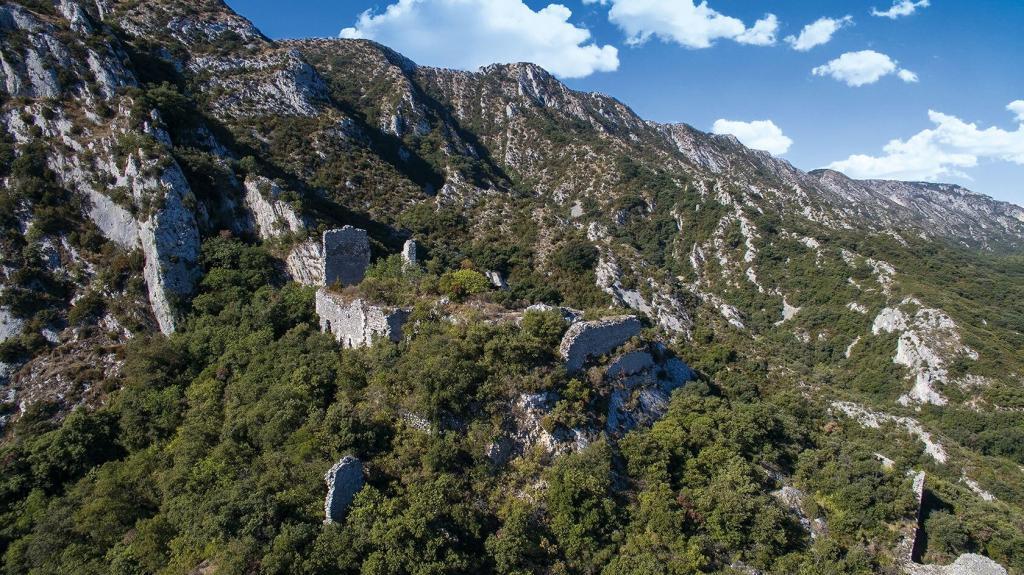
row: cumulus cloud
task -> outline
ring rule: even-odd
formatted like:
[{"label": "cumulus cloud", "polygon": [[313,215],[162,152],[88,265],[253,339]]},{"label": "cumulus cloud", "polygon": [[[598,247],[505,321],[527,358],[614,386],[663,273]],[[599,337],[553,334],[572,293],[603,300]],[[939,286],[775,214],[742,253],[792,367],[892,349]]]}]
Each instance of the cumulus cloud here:
[{"label": "cumulus cloud", "polygon": [[571,11],[562,5],[552,4],[536,12],[520,0],[399,0],[378,14],[369,10],[361,14],[354,26],[342,29],[340,36],[344,38],[365,38],[381,42],[422,64],[472,70],[488,64],[526,61],[538,64],[558,76],[569,78],[583,77],[599,71],[615,71],[619,64],[617,48],[609,45],[600,46],[591,41],[590,32],[569,22]]},{"label": "cumulus cloud", "polygon": [[713,123],[712,132],[716,134],[730,134],[734,136],[747,147],[766,151],[774,155],[780,155],[785,154],[793,143],[792,139],[784,135],[783,131],[771,120],[757,120],[748,122],[719,119]]},{"label": "cumulus cloud", "polygon": [[893,60],[887,55],[871,50],[845,53],[824,65],[813,68],[812,73],[817,76],[828,76],[854,87],[875,83],[883,77],[894,73],[905,82],[917,82],[917,76],[911,71],[899,68],[897,62]]},{"label": "cumulus cloud", "polygon": [[900,69],[897,73],[898,77],[905,82],[910,83],[914,83],[918,82],[918,78],[915,72],[904,69]]},{"label": "cumulus cloud", "polygon": [[1017,100],[1012,102],[1007,106],[1007,110],[1013,112],[1016,116],[1017,121],[1024,124],[1024,100]]},{"label": "cumulus cloud", "polygon": [[892,19],[896,19],[902,17],[911,15],[919,8],[924,8],[930,5],[930,0],[894,0],[893,4],[888,10],[880,11],[876,8],[872,8],[871,15],[879,17],[886,17]]},{"label": "cumulus cloud", "polygon": [[[1014,132],[995,127],[982,128],[953,116],[930,110],[927,115],[935,127],[924,130],[905,140],[891,140],[883,149],[884,155],[852,155],[845,160],[834,162],[828,166],[855,178],[877,178],[932,181],[951,176],[970,178],[964,170],[978,165],[981,160],[1002,161],[1024,165],[1024,117],[1017,116],[1018,127]],[[1008,106],[1009,110],[1017,114],[1024,112],[1024,101],[1015,101]]]},{"label": "cumulus cloud", "polygon": [[593,0],[589,2],[611,3],[608,19],[627,35],[627,42],[631,44],[641,44],[653,37],[669,42],[674,42],[688,48],[709,48],[717,39],[726,39],[745,44],[758,45],[771,45],[775,43],[779,23],[775,15],[767,14],[748,28],[740,19],[722,14],[714,10],[704,0],[697,5],[691,0],[664,1],[660,0]]},{"label": "cumulus cloud", "polygon": [[853,20],[852,16],[848,15],[838,19],[823,17],[812,23],[804,26],[799,35],[786,37],[785,40],[794,50],[801,51],[807,51],[814,47],[824,44],[830,41],[834,33],[843,27],[852,24]]}]

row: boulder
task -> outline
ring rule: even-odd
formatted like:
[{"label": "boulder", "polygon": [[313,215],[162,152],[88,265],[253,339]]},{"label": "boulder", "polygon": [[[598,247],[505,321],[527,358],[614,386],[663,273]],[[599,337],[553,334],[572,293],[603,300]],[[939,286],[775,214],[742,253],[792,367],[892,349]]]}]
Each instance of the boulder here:
[{"label": "boulder", "polygon": [[338,283],[344,286],[356,285],[361,282],[370,263],[370,247],[368,237],[365,230],[349,226],[345,226],[339,229],[327,230],[323,235],[324,278],[325,284],[329,286]]},{"label": "boulder", "polygon": [[606,354],[617,348],[641,332],[641,322],[634,316],[617,316],[594,321],[574,323],[567,331],[563,338],[559,348],[559,352],[566,363],[566,368],[570,373],[580,370],[588,359]]},{"label": "boulder", "polygon": [[316,295],[316,310],[320,320],[322,331],[332,333],[344,347],[354,348],[371,345],[375,338],[385,338],[395,342],[400,341],[402,336],[402,327],[410,313],[408,309],[372,305],[361,299],[355,299],[348,301],[340,294],[330,292],[327,288],[320,288]]},{"label": "boulder", "polygon": [[325,523],[340,522],[344,520],[348,509],[355,497],[364,485],[363,468],[361,461],[353,456],[349,455],[344,457],[331,467],[324,477],[328,487],[328,492],[324,502]]}]

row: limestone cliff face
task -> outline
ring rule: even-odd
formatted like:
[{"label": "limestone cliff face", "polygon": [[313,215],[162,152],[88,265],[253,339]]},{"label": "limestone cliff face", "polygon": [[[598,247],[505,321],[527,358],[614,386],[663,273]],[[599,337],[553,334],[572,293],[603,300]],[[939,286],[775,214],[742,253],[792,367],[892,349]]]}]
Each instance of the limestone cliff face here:
[{"label": "limestone cliff face", "polygon": [[[194,211],[196,199],[184,174],[166,147],[171,143],[158,112],[150,109],[137,128],[125,120],[135,102],[122,90],[138,85],[133,73],[124,67],[125,55],[118,42],[107,43],[103,50],[85,42],[89,36],[105,33],[103,23],[79,4],[67,0],[57,5],[75,39],[69,44],[67,32],[60,26],[12,3],[0,6],[0,33],[11,40],[0,53],[3,60],[3,86],[9,96],[27,98],[29,102],[18,114],[12,111],[5,116],[6,128],[18,143],[27,143],[43,136],[61,143],[51,148],[47,161],[64,185],[86,196],[87,214],[106,237],[128,249],[141,248],[146,260],[144,272],[153,313],[162,332],[171,333],[175,327],[175,302],[191,294],[198,274],[199,231]],[[108,119],[93,112],[100,103],[119,112]],[[121,203],[110,198],[110,190],[123,190]],[[62,85],[59,78],[84,83]],[[36,101],[44,97],[50,100],[45,105]],[[141,143],[140,147],[130,146],[129,141]],[[85,115],[84,124],[76,118]],[[85,53],[84,60],[75,55]]]}]

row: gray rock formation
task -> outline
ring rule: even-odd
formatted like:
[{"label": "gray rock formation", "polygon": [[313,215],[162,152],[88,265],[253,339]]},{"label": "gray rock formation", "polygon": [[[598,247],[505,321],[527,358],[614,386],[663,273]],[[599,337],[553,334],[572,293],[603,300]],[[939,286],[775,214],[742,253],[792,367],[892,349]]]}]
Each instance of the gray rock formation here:
[{"label": "gray rock formation", "polygon": [[555,311],[559,312],[566,323],[571,324],[578,322],[582,319],[584,312],[573,308],[563,306],[559,307],[541,303],[531,305],[524,310],[526,312],[533,312],[542,313],[551,311]]},{"label": "gray rock formation", "polygon": [[694,378],[695,374],[683,361],[673,356],[662,344],[654,343],[647,349],[636,350],[624,354],[613,360],[605,370],[604,378],[611,386],[606,424],[606,431],[613,436],[622,436],[638,426],[651,424],[666,413],[672,392]]},{"label": "gray rock formation", "polygon": [[286,268],[291,278],[295,281],[304,285],[324,285],[324,262],[322,242],[311,239],[302,242],[294,246],[286,258]]},{"label": "gray rock formation", "polygon": [[288,232],[294,233],[303,231],[308,227],[308,223],[294,207],[281,199],[283,190],[273,181],[261,176],[248,177],[244,183],[245,193],[245,202],[251,216],[253,226],[260,238],[265,240],[278,237]]},{"label": "gray rock formation", "polygon": [[641,325],[640,321],[634,316],[617,316],[595,321],[575,323],[569,329],[563,337],[559,350],[561,357],[566,361],[566,368],[570,373],[580,370],[588,359],[609,353],[620,346],[631,338],[640,333]]},{"label": "gray rock formation", "polygon": [[194,215],[185,203],[195,200],[182,173],[175,163],[160,176],[160,184],[163,189],[163,207],[140,224],[140,238],[145,259],[144,274],[147,284],[151,304],[161,330],[165,335],[175,331],[175,300],[188,296],[193,290],[199,275],[198,261],[200,246],[199,234]]},{"label": "gray rock formation", "polygon": [[415,264],[418,262],[417,251],[417,244],[415,240],[409,239],[404,243],[401,255],[404,263],[407,264]]},{"label": "gray rock formation", "polygon": [[410,312],[406,309],[372,305],[360,299],[348,300],[342,295],[330,292],[327,288],[322,288],[317,291],[316,300],[316,311],[320,318],[322,331],[333,333],[336,339],[345,347],[352,348],[371,345],[375,338],[385,338],[398,343],[402,337],[402,327]]},{"label": "gray rock formation", "polygon": [[330,230],[323,233],[324,280],[326,285],[332,285],[338,283],[344,286],[356,285],[361,282],[370,263],[370,248],[367,234],[365,230],[349,226],[345,226],[339,229]]},{"label": "gray rock formation", "polygon": [[617,358],[606,368],[605,375],[606,379],[615,379],[630,376],[644,371],[649,370],[655,366],[654,360],[651,354],[644,350],[637,350],[622,355]]},{"label": "gray rock formation", "polygon": [[485,271],[485,275],[493,286],[498,289],[508,289],[508,286],[504,278],[500,272],[489,270]]},{"label": "gray rock formation", "polygon": [[20,334],[24,325],[24,321],[13,316],[7,308],[0,307],[0,343]]},{"label": "gray rock formation", "polygon": [[325,523],[339,522],[343,521],[352,502],[364,485],[363,466],[360,460],[353,456],[349,455],[344,457],[331,467],[324,477],[328,487],[328,492],[324,502]]},{"label": "gray rock formation", "polygon": [[962,554],[952,564],[943,566],[933,565],[919,565],[915,564],[906,566],[905,572],[911,575],[1007,575],[1007,570],[996,562],[989,558],[976,554]]}]

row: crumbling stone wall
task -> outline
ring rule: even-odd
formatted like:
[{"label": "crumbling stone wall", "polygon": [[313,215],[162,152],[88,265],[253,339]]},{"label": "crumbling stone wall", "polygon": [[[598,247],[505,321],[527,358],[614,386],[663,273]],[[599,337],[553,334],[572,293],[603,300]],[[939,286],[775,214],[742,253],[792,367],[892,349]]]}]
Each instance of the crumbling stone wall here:
[{"label": "crumbling stone wall", "polygon": [[409,239],[404,243],[402,251],[402,259],[405,264],[415,264],[418,262],[417,251],[417,244],[415,240]]},{"label": "crumbling stone wall", "polygon": [[325,523],[340,522],[344,520],[348,509],[355,497],[364,485],[363,466],[360,460],[353,456],[347,455],[340,460],[324,475],[328,486],[328,492],[324,503]]},{"label": "crumbling stone wall", "polygon": [[335,229],[324,232],[323,237],[324,277],[325,284],[329,286],[338,283],[344,286],[356,285],[361,282],[369,265],[371,255],[368,237],[365,230],[346,225],[339,229]]},{"label": "crumbling stone wall", "polygon": [[566,363],[566,369],[571,373],[580,370],[588,359],[609,353],[640,333],[641,327],[640,321],[635,316],[617,316],[594,321],[576,323],[571,326],[563,337],[559,350]]},{"label": "crumbling stone wall", "polygon": [[331,332],[342,346],[352,348],[370,345],[375,338],[386,338],[396,342],[402,338],[402,327],[408,316],[409,310],[384,306],[370,305],[360,298],[348,301],[340,294],[330,292],[327,288],[321,288],[316,294],[316,311],[320,318],[322,331]]}]

